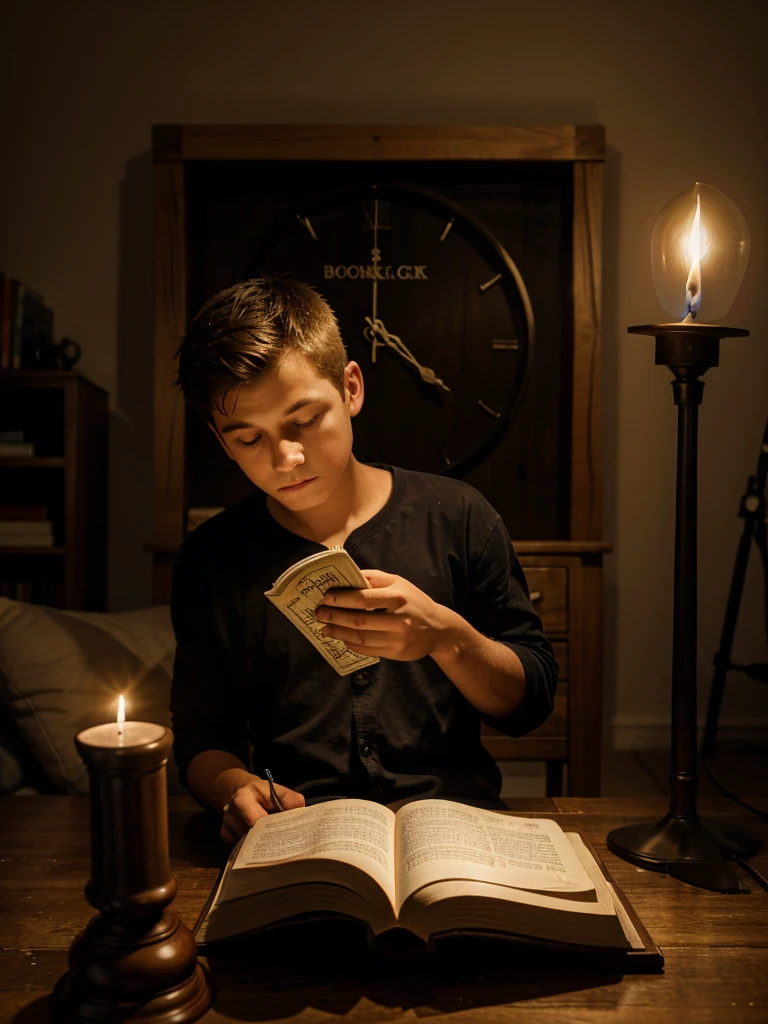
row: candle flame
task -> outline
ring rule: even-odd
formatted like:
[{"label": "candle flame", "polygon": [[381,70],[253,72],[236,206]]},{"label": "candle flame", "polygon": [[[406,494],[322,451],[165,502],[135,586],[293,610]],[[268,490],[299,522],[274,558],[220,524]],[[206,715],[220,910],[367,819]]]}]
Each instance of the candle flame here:
[{"label": "candle flame", "polygon": [[687,315],[684,322],[690,322],[695,320],[701,305],[702,298],[701,275],[701,262],[708,253],[708,242],[705,231],[701,223],[701,208],[700,195],[697,193],[697,205],[688,239],[687,249],[690,262],[690,268],[686,284],[686,303]]},{"label": "candle flame", "polygon": [[117,715],[118,735],[122,735],[125,721],[125,701],[122,693],[119,697]]}]

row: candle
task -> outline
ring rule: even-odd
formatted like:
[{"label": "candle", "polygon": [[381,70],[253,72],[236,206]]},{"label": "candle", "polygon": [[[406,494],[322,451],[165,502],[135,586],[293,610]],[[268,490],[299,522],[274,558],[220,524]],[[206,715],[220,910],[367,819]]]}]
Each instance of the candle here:
[{"label": "candle", "polygon": [[165,766],[172,747],[172,734],[165,727],[152,723],[125,720],[125,701],[120,697],[117,721],[85,729],[76,736],[75,745],[88,768],[90,783],[91,839],[91,877],[85,889],[87,900],[100,912],[74,941],[68,957],[69,971],[57,982],[52,1001],[53,1020],[70,1023],[75,1020],[126,1020],[135,1014],[148,1021],[175,1021],[190,1024],[205,1013],[214,996],[209,978],[198,963],[193,935],[169,908],[177,889],[169,862]]},{"label": "candle", "polygon": [[[136,721],[126,721],[122,723],[117,722],[91,727],[77,734],[76,745],[96,749],[101,748],[107,750],[118,751],[122,748],[131,749],[138,747],[157,746],[168,731],[162,726],[151,723]],[[81,756],[85,756],[81,749]]]},{"label": "candle", "polygon": [[123,747],[130,748],[148,746],[160,743],[167,731],[164,727],[153,723],[126,721],[126,703],[122,693],[119,697],[116,722],[92,727],[82,731],[76,736],[76,746],[88,764],[88,759],[80,748],[81,745],[90,748],[112,749]]}]

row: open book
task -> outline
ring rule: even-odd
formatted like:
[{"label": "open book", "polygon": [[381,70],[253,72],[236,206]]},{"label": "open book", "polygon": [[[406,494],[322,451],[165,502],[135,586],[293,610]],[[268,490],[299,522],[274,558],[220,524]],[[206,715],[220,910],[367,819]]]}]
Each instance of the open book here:
[{"label": "open book", "polygon": [[517,817],[444,800],[425,800],[408,803],[396,812],[374,802],[347,798],[261,817],[234,849],[195,931],[198,943],[206,944],[251,932],[309,912],[342,914],[365,922],[375,937],[400,927],[426,941],[440,933],[472,931],[498,933],[572,947],[654,954],[661,963],[661,954],[628,909],[578,834],[564,832],[553,820]]},{"label": "open book", "polygon": [[358,654],[348,649],[341,640],[325,636],[319,631],[325,624],[315,619],[315,611],[327,590],[335,587],[367,589],[368,583],[347,551],[341,547],[334,547],[305,558],[289,567],[277,580],[271,590],[265,592],[265,596],[287,616],[340,675],[345,675],[379,662],[378,658]]}]

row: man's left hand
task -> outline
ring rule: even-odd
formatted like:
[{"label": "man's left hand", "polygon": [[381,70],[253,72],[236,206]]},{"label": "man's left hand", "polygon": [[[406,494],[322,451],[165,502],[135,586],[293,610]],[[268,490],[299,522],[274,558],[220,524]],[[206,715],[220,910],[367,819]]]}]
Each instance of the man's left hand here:
[{"label": "man's left hand", "polygon": [[315,612],[317,619],[325,623],[323,635],[339,639],[352,651],[365,655],[403,661],[413,661],[433,654],[450,643],[450,633],[456,613],[436,602],[414,585],[401,577],[378,570],[363,570],[363,575],[369,583],[369,589],[335,588],[328,590]]}]

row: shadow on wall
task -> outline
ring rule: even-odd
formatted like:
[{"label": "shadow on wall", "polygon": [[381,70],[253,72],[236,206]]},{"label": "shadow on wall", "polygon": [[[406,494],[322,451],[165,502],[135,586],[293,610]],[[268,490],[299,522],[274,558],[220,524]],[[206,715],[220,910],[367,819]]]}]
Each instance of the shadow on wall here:
[{"label": "shadow on wall", "polygon": [[118,611],[150,606],[152,599],[152,557],[144,552],[144,545],[152,539],[153,521],[153,303],[152,294],[153,252],[152,154],[148,151],[127,162],[120,188],[120,219],[119,223],[116,394],[112,396],[110,420],[110,448],[108,610]]}]

